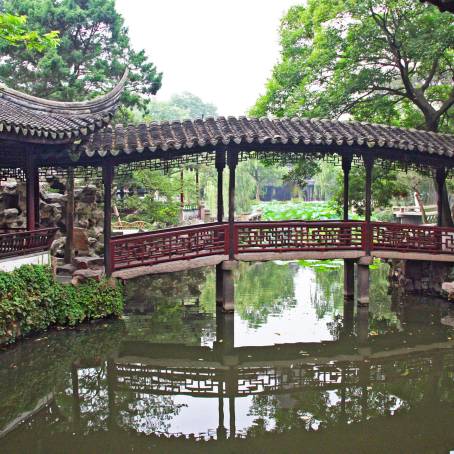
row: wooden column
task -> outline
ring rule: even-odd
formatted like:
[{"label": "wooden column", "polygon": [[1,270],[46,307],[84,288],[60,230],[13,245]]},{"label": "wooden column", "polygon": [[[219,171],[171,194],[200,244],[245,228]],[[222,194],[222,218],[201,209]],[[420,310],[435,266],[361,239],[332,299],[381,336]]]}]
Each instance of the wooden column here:
[{"label": "wooden column", "polygon": [[445,168],[441,167],[436,169],[435,179],[436,183],[437,201],[437,226],[443,226],[443,211],[444,207],[443,204],[443,200],[444,186],[446,178],[446,172]]},{"label": "wooden column", "polygon": [[36,228],[40,228],[40,196],[39,175],[39,170],[38,166],[34,166],[34,178],[35,187],[34,191],[35,195],[35,209],[34,207],[35,215],[35,224]]},{"label": "wooden column", "polygon": [[25,169],[26,181],[26,208],[27,230],[35,230],[36,226],[36,212],[37,198],[39,198],[39,190],[37,193],[36,191],[38,175],[37,168],[35,164],[35,160],[32,154],[28,153],[26,157],[26,165]]},{"label": "wooden column", "polygon": [[199,219],[200,217],[200,191],[199,174],[199,170],[197,166],[195,169],[195,180],[196,200],[196,204],[199,215]]},{"label": "wooden column", "polygon": [[372,235],[370,223],[371,222],[372,206],[372,183],[373,161],[373,157],[367,155],[363,155],[363,157],[365,168],[365,210],[366,232],[366,253],[370,254]]},{"label": "wooden column", "polygon": [[74,248],[74,181],[74,168],[68,168],[67,171],[66,196],[67,196],[66,213],[66,238],[64,256],[64,262],[68,264],[72,263]]},{"label": "wooden column", "polygon": [[180,211],[181,209],[180,217],[180,221],[183,222],[184,218],[184,171],[182,168],[180,171]]},{"label": "wooden column", "polygon": [[105,272],[107,276],[110,276],[112,272],[111,265],[111,249],[110,245],[111,233],[112,204],[112,185],[114,169],[112,162],[107,159],[103,164],[104,201],[104,258]]},{"label": "wooden column", "polygon": [[369,266],[373,259],[370,257],[372,242],[372,229],[371,225],[372,203],[372,183],[373,161],[373,157],[367,154],[363,156],[365,168],[365,239],[365,248],[366,256],[359,259],[357,266],[357,299],[358,305],[363,305],[365,306],[369,304],[370,274]]},{"label": "wooden column", "polygon": [[[215,165],[217,172],[217,222],[223,222],[224,214],[223,184],[223,176],[224,170],[226,163],[225,154],[225,150],[217,150],[215,158]],[[216,267],[216,299],[217,305],[222,305],[223,299],[223,276],[222,263],[219,263]]]},{"label": "wooden column", "polygon": [[217,172],[217,222],[222,222],[224,214],[223,189],[223,173],[225,166],[226,162],[225,157],[225,150],[216,150],[215,164]]},{"label": "wooden column", "polygon": [[235,250],[234,225],[235,205],[235,185],[236,167],[238,163],[238,151],[230,149],[228,152],[229,180],[229,211],[228,215],[229,229],[229,260],[234,260]]},{"label": "wooden column", "polygon": [[[344,180],[343,193],[343,221],[349,221],[349,175],[351,170],[352,160],[352,155],[343,155],[342,158],[343,180]],[[350,259],[344,259],[344,294],[345,298],[350,299],[354,297],[354,260]]]},{"label": "wooden column", "polygon": [[343,195],[343,220],[348,222],[349,216],[349,212],[348,214],[349,206],[349,175],[351,170],[352,160],[352,156],[347,155],[343,155],[342,158],[343,180],[344,180]]}]

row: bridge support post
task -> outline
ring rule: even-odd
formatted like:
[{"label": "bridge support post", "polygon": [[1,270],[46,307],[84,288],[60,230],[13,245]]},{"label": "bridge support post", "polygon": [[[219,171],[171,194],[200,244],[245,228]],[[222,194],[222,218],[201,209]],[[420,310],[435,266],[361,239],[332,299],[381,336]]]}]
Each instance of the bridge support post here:
[{"label": "bridge support post", "polygon": [[234,285],[234,270],[237,266],[237,261],[232,260],[222,262],[222,307],[225,312],[230,312],[234,311],[234,298],[235,294]]},{"label": "bridge support post", "polygon": [[356,333],[358,341],[361,345],[367,343],[369,327],[369,311],[368,307],[363,306],[359,306],[357,310],[356,319]]},{"label": "bridge support post", "polygon": [[216,265],[215,281],[216,287],[216,305],[218,306],[222,306],[223,298],[223,274],[222,263]]},{"label": "bridge support post", "polygon": [[110,245],[111,235],[112,202],[112,184],[114,171],[112,162],[110,160],[106,160],[103,164],[102,170],[104,189],[104,223],[103,227],[104,241],[104,263],[106,276],[110,277],[112,273],[111,260],[111,249]]},{"label": "bridge support post", "polygon": [[354,286],[355,282],[354,275],[354,259],[344,259],[344,297],[347,299],[354,299]]},{"label": "bridge support post", "polygon": [[[343,155],[342,158],[343,180],[343,220],[348,222],[349,218],[349,175],[351,170],[352,160],[352,155]],[[350,299],[354,297],[354,261],[351,259],[344,259],[344,294],[345,298],[350,298]]]},{"label": "bridge support post", "polygon": [[370,272],[369,267],[373,259],[371,256],[366,256],[360,258],[358,262],[357,269],[357,302],[359,306],[368,306],[369,302]]}]

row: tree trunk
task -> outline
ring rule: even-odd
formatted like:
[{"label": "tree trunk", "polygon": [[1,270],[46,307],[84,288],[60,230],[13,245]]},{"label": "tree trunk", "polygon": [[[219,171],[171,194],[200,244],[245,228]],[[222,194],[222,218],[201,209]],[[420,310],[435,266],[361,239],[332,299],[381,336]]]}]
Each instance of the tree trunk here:
[{"label": "tree trunk", "polygon": [[[441,226],[446,227],[454,227],[454,223],[453,221],[446,182],[445,181],[443,192],[442,207]],[[439,119],[435,119],[434,117],[429,115],[425,115],[425,130],[433,132],[438,132]],[[434,176],[434,184],[437,188],[437,182]]]},{"label": "tree trunk", "polygon": [[445,182],[443,190],[442,214],[442,226],[445,227],[453,227],[454,225],[453,219],[452,217],[451,208],[449,203],[449,199],[446,182]]}]

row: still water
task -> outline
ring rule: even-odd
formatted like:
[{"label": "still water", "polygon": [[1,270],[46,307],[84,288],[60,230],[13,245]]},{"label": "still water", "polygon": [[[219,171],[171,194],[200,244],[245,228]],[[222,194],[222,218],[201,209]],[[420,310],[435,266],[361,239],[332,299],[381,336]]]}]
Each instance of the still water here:
[{"label": "still water", "polygon": [[241,264],[235,283],[235,315],[216,314],[214,272],[207,268],[177,274],[148,277],[127,283],[127,313],[123,319],[46,334],[23,342],[0,353],[0,453],[204,452],[345,452],[448,453],[454,449],[454,307],[442,300],[401,296],[388,293],[387,265],[376,266],[372,273],[371,303],[369,309],[355,308],[351,302],[343,303],[342,267],[335,264],[271,263]]}]

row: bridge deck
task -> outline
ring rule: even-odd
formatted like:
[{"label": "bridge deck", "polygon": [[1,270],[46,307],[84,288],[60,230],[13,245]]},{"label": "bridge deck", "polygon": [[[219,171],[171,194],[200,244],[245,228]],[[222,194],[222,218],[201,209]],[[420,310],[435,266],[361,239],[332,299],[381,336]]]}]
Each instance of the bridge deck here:
[{"label": "bridge deck", "polygon": [[[407,225],[375,222],[371,223],[348,221],[316,221],[312,222],[296,221],[285,222],[236,222],[234,228],[234,237],[235,259],[245,261],[291,260],[304,259],[357,259],[369,253],[373,257],[388,259],[401,259],[454,262],[454,228]],[[229,229],[227,223],[214,223],[121,236],[111,240],[112,254],[112,269],[116,278],[128,279],[142,275],[185,270],[198,267],[215,265],[228,259]]]}]

